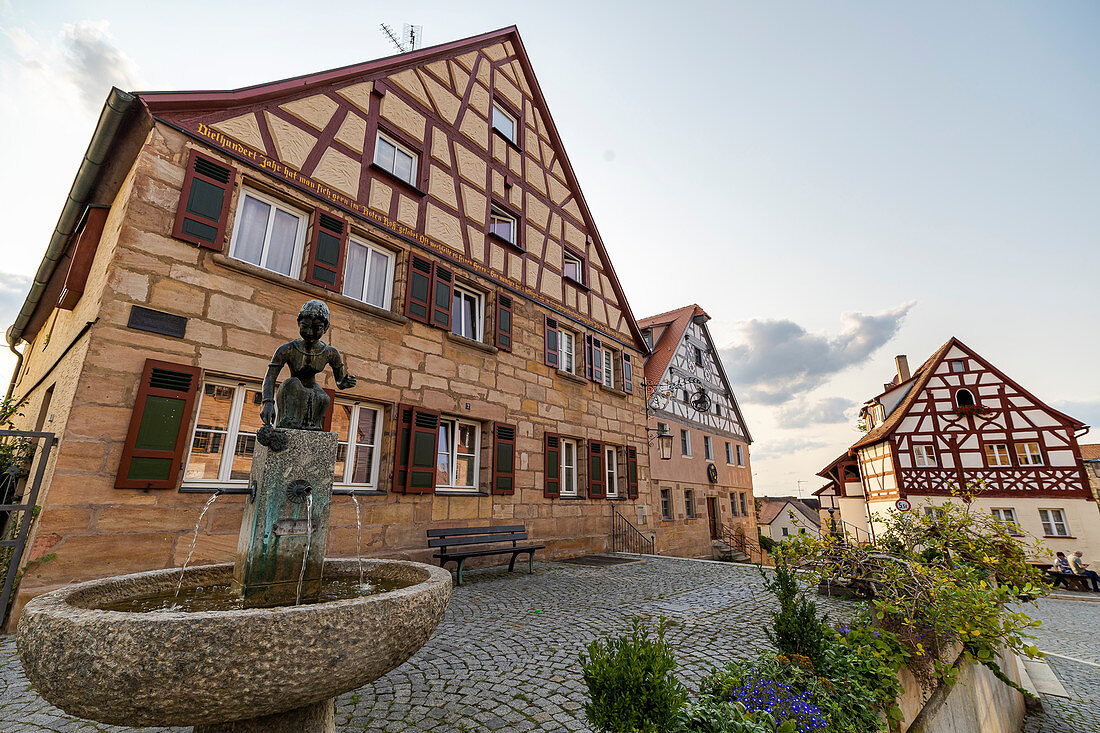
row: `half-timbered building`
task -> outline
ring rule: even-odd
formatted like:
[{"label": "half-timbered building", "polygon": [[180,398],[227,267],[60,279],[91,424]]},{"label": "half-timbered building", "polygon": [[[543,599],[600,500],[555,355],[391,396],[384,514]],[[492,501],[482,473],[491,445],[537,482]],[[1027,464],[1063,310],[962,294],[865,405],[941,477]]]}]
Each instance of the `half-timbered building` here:
[{"label": "half-timbered building", "polygon": [[658,548],[663,553],[707,558],[727,547],[729,538],[743,536],[754,544],[757,536],[749,454],[751,436],[707,326],[709,317],[701,307],[695,304],[641,320],[642,335],[653,350],[644,367],[651,437],[668,432],[672,437],[672,459],[662,461],[651,455],[651,500],[655,503],[652,521],[657,528]]},{"label": "half-timbered building", "polygon": [[303,301],[319,297],[331,308],[332,327],[325,340],[340,350],[359,383],[335,397],[325,424],[341,437],[328,553],[400,556],[429,560],[424,530],[439,525],[522,523],[550,557],[608,549],[612,502],[643,502],[648,456],[639,364],[647,351],[515,27],[380,60],[232,91],[111,93],[31,291],[7,338],[24,349],[11,387],[28,423],[59,435],[28,557],[55,554],[24,577],[18,603],[47,588],[95,576],[181,565],[188,552],[200,510],[213,492],[226,492],[202,518],[192,562],[225,561],[234,550],[259,417],[259,386],[274,348],[297,336],[296,315]]},{"label": "half-timbered building", "polygon": [[1094,558],[1100,551],[1100,517],[1086,475],[1077,439],[1088,426],[1051,407],[959,340],[952,338],[911,374],[906,356],[896,358],[897,373],[879,395],[867,401],[860,412],[867,430],[861,439],[820,474],[830,479],[829,494],[837,493],[843,520],[874,534],[875,518],[895,509],[898,500],[905,499],[915,512],[964,492],[977,494],[971,506],[1040,539],[1047,548],[1069,552],[1079,549]]}]

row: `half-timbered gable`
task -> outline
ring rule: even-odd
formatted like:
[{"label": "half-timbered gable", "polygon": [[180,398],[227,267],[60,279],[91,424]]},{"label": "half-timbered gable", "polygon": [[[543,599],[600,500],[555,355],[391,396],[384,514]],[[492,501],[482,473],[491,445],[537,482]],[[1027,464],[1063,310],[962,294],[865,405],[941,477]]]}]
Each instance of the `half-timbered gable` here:
[{"label": "half-timbered gable", "polygon": [[[386,228],[452,265],[547,305],[567,319],[636,348],[637,330],[515,28],[369,63],[228,92],[142,93],[142,98],[156,119],[179,129],[228,156],[322,200],[331,214]],[[343,262],[334,254],[334,268]]]},{"label": "half-timbered gable", "polygon": [[670,460],[651,460],[654,497],[660,500],[658,519],[665,531],[659,535],[665,552],[706,556],[729,547],[730,538],[745,538],[755,542],[756,526],[748,452],[751,436],[707,326],[709,315],[695,304],[639,321],[645,341],[652,345],[652,352],[645,362],[644,376],[651,434],[670,433],[673,445]]},{"label": "half-timbered gable", "polygon": [[[854,458],[867,510],[856,511],[841,498],[839,507],[845,519],[868,529],[867,517],[892,509],[900,499],[916,507],[948,500],[961,492],[976,493],[973,505],[1042,538],[1054,549],[1069,549],[1073,541],[1100,552],[1100,522],[1076,440],[1086,425],[1048,405],[958,339],[951,338],[911,375],[905,357],[897,357],[898,373],[879,395],[865,402],[860,414],[867,432],[848,452],[820,474],[838,483],[840,467]],[[857,495],[846,483],[841,482],[840,498]]]}]

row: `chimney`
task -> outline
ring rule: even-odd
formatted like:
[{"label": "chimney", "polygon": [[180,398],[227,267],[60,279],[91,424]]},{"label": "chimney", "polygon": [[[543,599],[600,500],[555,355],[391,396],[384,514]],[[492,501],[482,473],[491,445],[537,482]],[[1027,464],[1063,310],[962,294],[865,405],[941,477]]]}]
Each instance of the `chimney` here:
[{"label": "chimney", "polygon": [[911,378],[911,375],[906,355],[895,356],[895,363],[899,380],[899,383],[903,383]]}]

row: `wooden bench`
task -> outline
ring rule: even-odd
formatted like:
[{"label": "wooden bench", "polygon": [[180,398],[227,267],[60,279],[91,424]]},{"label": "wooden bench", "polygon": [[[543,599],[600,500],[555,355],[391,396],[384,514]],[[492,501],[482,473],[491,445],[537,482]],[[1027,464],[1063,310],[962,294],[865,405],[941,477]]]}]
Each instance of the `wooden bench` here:
[{"label": "wooden bench", "polygon": [[[520,546],[518,542],[528,540],[525,525],[496,525],[498,526],[447,528],[427,530],[428,547],[441,549],[432,557],[439,558],[441,568],[449,561],[457,561],[458,585],[462,585],[464,564],[467,558],[500,555],[510,555],[509,572],[513,571],[516,558],[522,554],[529,554],[529,572],[533,572],[533,555],[536,550],[544,549],[546,545],[528,545]],[[484,545],[493,545],[510,542],[510,546],[483,548]]]},{"label": "wooden bench", "polygon": [[1060,582],[1064,584],[1066,590],[1074,590],[1078,585],[1080,591],[1089,592],[1090,588],[1088,578],[1072,573],[1064,573],[1052,568],[1045,571],[1046,575],[1052,579],[1052,583],[1056,588]]}]

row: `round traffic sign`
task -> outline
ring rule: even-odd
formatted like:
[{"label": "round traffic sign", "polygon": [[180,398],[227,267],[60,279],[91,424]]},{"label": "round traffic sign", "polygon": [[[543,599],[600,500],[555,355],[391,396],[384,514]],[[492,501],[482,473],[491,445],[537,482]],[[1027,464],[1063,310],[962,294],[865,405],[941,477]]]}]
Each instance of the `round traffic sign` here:
[{"label": "round traffic sign", "polygon": [[909,501],[905,499],[898,499],[895,503],[897,510],[904,512],[911,510],[911,505]]}]

